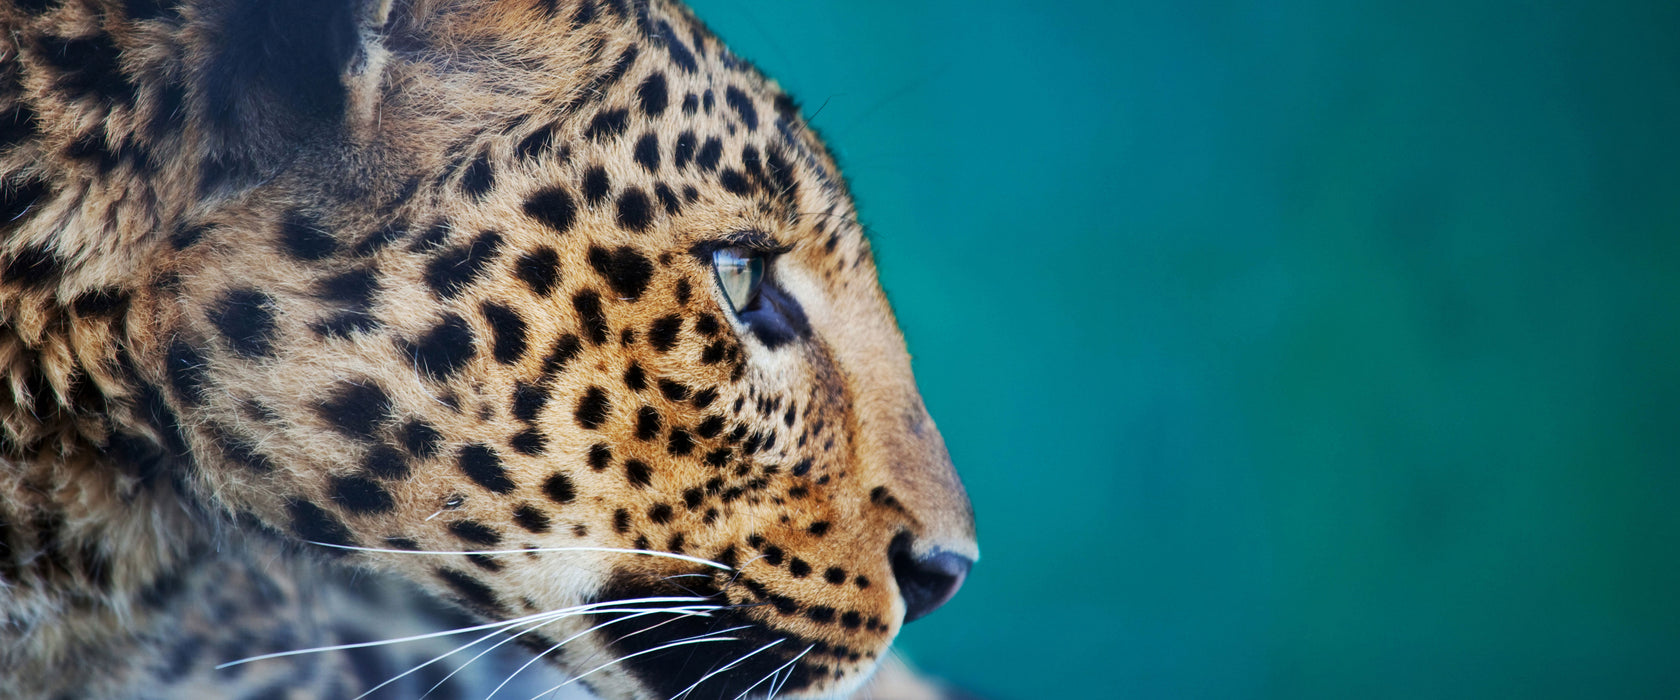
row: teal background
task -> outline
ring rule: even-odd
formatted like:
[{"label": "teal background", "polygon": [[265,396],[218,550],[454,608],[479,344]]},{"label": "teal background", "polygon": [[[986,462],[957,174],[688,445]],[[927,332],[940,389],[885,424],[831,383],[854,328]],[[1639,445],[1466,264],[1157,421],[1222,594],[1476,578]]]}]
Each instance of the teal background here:
[{"label": "teal background", "polygon": [[929,403],[976,502],[985,557],[950,607],[906,629],[901,646],[913,661],[988,698],[1680,697],[1680,219],[1680,3],[1427,1],[951,2],[694,0],[696,11],[733,45],[798,95],[847,168]]}]

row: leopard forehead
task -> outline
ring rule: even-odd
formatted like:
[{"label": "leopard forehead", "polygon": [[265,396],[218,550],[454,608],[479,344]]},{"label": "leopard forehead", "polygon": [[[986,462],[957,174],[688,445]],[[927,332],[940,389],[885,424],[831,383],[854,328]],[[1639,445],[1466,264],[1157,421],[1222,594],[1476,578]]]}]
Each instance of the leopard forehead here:
[{"label": "leopard forehead", "polygon": [[[919,397],[842,176],[794,101],[672,2],[348,3],[354,33],[337,49],[281,67],[307,75],[326,59],[336,83],[323,87],[241,64],[237,41],[291,48],[244,35],[238,5],[65,7],[15,22],[35,37],[8,74],[8,119],[28,134],[7,134],[5,280],[16,343],[32,348],[61,343],[96,360],[42,373],[46,394],[68,407],[61,428],[133,470],[127,489],[165,481],[205,508],[344,564],[396,572],[491,620],[622,599],[692,599],[590,619],[562,619],[519,640],[568,668],[602,652],[636,660],[591,679],[605,695],[655,698],[707,681],[734,696],[746,683],[700,676],[658,646],[733,626],[741,679],[787,670],[786,689],[814,695],[842,692],[864,679],[908,615],[904,558],[974,557],[972,514]],[[777,249],[763,293],[770,320],[737,315],[717,287],[706,251],[747,237]],[[7,414],[9,445],[39,443],[55,425]],[[665,615],[657,635],[585,634],[647,615]]]}]

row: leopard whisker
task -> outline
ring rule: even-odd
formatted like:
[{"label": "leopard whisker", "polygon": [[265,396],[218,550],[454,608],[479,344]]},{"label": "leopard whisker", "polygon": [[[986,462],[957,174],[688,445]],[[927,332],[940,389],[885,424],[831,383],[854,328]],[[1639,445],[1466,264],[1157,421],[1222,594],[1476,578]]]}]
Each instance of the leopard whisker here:
[{"label": "leopard whisker", "polygon": [[692,684],[668,700],[679,700],[692,692],[709,679],[732,668],[759,653],[786,641],[786,638],[776,640],[738,658],[729,664],[708,673]]},{"label": "leopard whisker", "polygon": [[362,547],[314,541],[308,541],[309,544],[336,549],[364,552],[418,555],[483,555],[558,552],[588,552],[632,554],[668,558],[699,564],[727,571],[734,571],[735,569],[721,563],[693,556],[653,550],[603,547],[556,547],[521,549],[464,551],[416,550]]},{"label": "leopard whisker", "polygon": [[[733,641],[739,641],[738,637],[717,637],[702,635],[672,642],[649,649],[627,655],[601,665],[541,692],[529,699],[538,700],[545,695],[555,692],[592,674],[609,667],[636,657],[676,647],[710,642]],[[749,627],[745,625],[707,634],[721,634]]]},{"label": "leopard whisker", "polygon": [[[742,700],[749,693],[760,684],[770,680],[780,674],[782,670],[787,669],[793,665],[815,648],[815,645],[811,645],[804,651],[773,671],[769,675],[749,686],[733,700]],[[773,689],[770,696],[773,697],[776,691],[772,683]]]},{"label": "leopard whisker", "polygon": [[[676,608],[656,608],[652,609],[634,608],[600,608],[570,612],[566,609],[549,613],[547,617],[536,624],[488,647],[446,675],[424,694],[423,699],[449,679],[483,656],[520,636],[557,621],[574,616],[624,612],[636,612],[644,614],[693,610],[701,610],[684,614],[705,616],[708,611],[723,606],[684,606]],[[483,642],[520,623],[503,626],[481,637],[419,664],[371,688],[352,700],[358,700],[399,679]]]},{"label": "leopard whisker", "polygon": [[[519,674],[544,657],[574,640],[585,635],[599,630],[616,623],[660,612],[677,612],[682,608],[673,608],[662,610],[649,610],[602,623],[575,634],[555,644],[527,661],[509,675],[486,696],[485,700],[489,700]],[[704,613],[683,612],[674,620],[689,616],[704,615]],[[653,629],[659,625],[655,626],[646,629]],[[719,608],[724,606],[715,606]]]},{"label": "leopard whisker", "polygon": [[215,667],[216,670],[261,660],[297,655],[390,645],[467,633],[488,629],[509,627],[556,615],[617,605],[646,603],[703,602],[704,598],[684,597],[651,597],[592,603],[505,620],[442,631],[391,639],[317,647],[264,654],[222,663]]}]

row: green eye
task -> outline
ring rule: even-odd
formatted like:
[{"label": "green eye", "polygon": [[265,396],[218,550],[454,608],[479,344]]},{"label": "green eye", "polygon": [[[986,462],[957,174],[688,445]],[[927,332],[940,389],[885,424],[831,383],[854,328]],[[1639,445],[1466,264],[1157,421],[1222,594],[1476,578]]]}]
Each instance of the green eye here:
[{"label": "green eye", "polygon": [[719,286],[735,313],[739,313],[747,308],[757,295],[766,263],[761,253],[744,248],[732,247],[716,250],[711,257]]}]

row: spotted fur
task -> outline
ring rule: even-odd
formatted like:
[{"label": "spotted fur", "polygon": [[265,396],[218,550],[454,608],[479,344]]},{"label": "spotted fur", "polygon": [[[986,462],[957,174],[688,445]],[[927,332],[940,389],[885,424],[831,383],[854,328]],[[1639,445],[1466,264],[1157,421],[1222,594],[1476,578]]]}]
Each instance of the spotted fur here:
[{"label": "spotted fur", "polygon": [[[622,657],[584,682],[607,698],[666,698],[698,681],[694,697],[733,697],[772,676],[786,698],[844,695],[866,679],[907,617],[943,602],[977,555],[970,506],[919,395],[842,176],[792,99],[715,39],[684,7],[661,0],[5,0],[0,13],[0,581],[0,670],[7,697],[327,697],[379,681],[343,655],[212,668],[237,657],[360,639],[339,624],[365,605],[341,602],[367,581],[404,580],[484,621],[624,598],[693,595],[719,607],[703,618],[658,611],[620,620],[546,655],[556,672],[578,674]],[[708,252],[726,244],[771,250],[775,257],[757,306],[734,313],[713,280]],[[614,617],[604,614],[564,619],[518,638],[537,652]],[[726,641],[655,648],[737,626]]]}]

